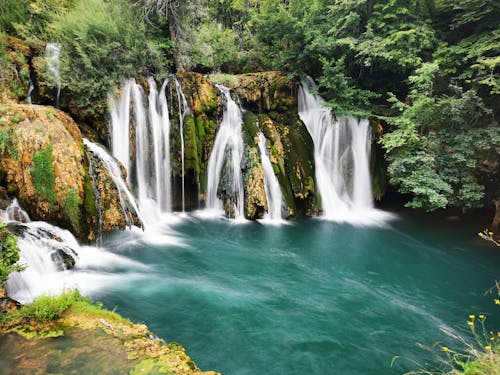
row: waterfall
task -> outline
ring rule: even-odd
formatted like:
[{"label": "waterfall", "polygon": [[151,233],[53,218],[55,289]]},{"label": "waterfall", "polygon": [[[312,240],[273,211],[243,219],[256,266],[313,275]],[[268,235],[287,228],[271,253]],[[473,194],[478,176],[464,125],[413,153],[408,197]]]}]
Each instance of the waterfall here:
[{"label": "waterfall", "polygon": [[31,221],[28,214],[20,207],[18,200],[14,198],[11,203],[6,209],[6,210],[1,213],[0,219],[4,221],[15,221],[23,223],[27,223]]},{"label": "waterfall", "polygon": [[188,112],[188,107],[186,98],[182,90],[181,84],[177,78],[175,78],[175,83],[177,96],[178,100],[179,120],[179,129],[181,148],[181,179],[182,201],[182,212],[186,211],[185,210],[185,155],[184,132],[184,121],[185,117]]},{"label": "waterfall", "polygon": [[45,55],[45,59],[49,70],[53,77],[57,89],[55,103],[55,107],[59,109],[60,95],[61,88],[60,71],[60,57],[61,49],[59,45],[52,43],[48,43],[46,46]]},{"label": "waterfall", "polygon": [[124,180],[121,169],[118,164],[108,153],[104,148],[84,138],[84,144],[88,151],[95,155],[102,162],[109,173],[117,189],[124,216],[127,222],[127,227],[132,227],[133,223],[128,213],[132,209],[143,223],[144,222],[135,198],[128,188]]},{"label": "waterfall", "polygon": [[272,221],[280,221],[282,218],[282,208],[283,202],[281,189],[272,164],[269,158],[266,147],[266,139],[263,133],[259,133],[259,141],[258,145],[262,164],[264,172],[264,186],[268,207],[268,211],[265,216],[265,219],[269,219]]},{"label": "waterfall", "polygon": [[29,80],[29,86],[27,95],[26,99],[26,103],[31,105],[32,103],[32,94],[34,90],[34,84],[31,78]]},{"label": "waterfall", "polygon": [[[170,153],[170,122],[166,94],[167,80],[162,84],[159,93],[154,79],[150,77],[148,81],[149,85],[149,94],[146,99],[143,88],[132,79],[122,85],[120,97],[110,100],[111,112],[111,145],[113,156],[120,161],[127,171],[127,179],[130,185],[134,187],[137,194],[138,202],[141,212],[146,223],[156,223],[162,212],[171,212],[172,206],[172,199]],[[131,136],[131,119],[135,125],[135,140]],[[135,151],[135,163],[131,158],[131,150]]]},{"label": "waterfall", "polygon": [[131,79],[122,84],[121,89],[121,96],[115,100],[110,97],[109,104],[111,111],[110,131],[111,135],[111,150],[113,155],[124,167],[128,174],[127,178],[129,178],[130,166],[130,113],[130,102],[132,86],[135,85],[135,80]]},{"label": "waterfall", "polygon": [[[216,85],[223,95],[225,99],[223,118],[218,130],[209,159],[208,167],[207,188],[207,197],[206,206],[208,209],[219,210],[223,210],[223,204],[218,195],[222,177],[226,179],[223,188],[226,194],[230,199],[233,206],[233,216],[237,219],[244,219],[244,196],[243,181],[241,167],[241,163],[243,152],[243,142],[241,129],[242,125],[242,112],[240,108],[231,97],[229,88],[220,85]],[[223,167],[225,175],[223,173]]]},{"label": "waterfall", "polygon": [[341,220],[349,218],[354,219],[363,215],[352,215],[356,212],[369,210],[373,208],[373,203],[369,165],[371,141],[371,134],[368,119],[356,119],[352,117],[344,117],[337,120],[333,118],[331,110],[323,105],[324,101],[317,95],[311,93],[315,88],[314,82],[309,77],[299,90],[299,115],[311,136],[314,144],[314,156],[317,187],[320,193],[324,216],[328,218]]},{"label": "waterfall", "polygon": [[[28,217],[15,198],[1,219],[6,223],[8,229],[18,237],[17,244],[20,250],[20,259],[19,263],[26,266],[25,270],[11,273],[7,282],[8,295],[21,303],[29,303],[36,297],[47,294],[58,294],[69,288],[77,288],[85,294],[111,283],[122,283],[141,276],[145,270],[144,265],[96,247],[86,246],[80,246],[74,236],[68,231],[44,222],[31,222]],[[117,268],[124,268],[138,270],[133,273],[127,273],[121,276],[112,272]]]}]

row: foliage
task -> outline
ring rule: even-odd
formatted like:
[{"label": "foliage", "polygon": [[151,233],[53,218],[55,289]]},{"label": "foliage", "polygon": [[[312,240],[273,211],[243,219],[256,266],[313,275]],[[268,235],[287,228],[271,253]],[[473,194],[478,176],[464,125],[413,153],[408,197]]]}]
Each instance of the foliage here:
[{"label": "foliage", "polygon": [[[413,361],[412,362],[420,367],[420,369],[406,373],[405,375],[411,375],[424,374],[431,375],[435,374],[462,375],[500,375],[500,332],[491,330],[486,327],[487,316],[481,313],[479,314],[469,314],[466,323],[471,335],[472,341],[471,342],[445,328],[441,328],[442,332],[459,342],[463,349],[461,350],[455,350],[447,346],[439,345],[440,351],[440,355],[435,355],[441,365],[440,368],[430,369],[427,364],[424,366]],[[497,281],[495,286],[490,291],[496,290],[498,296],[500,296],[500,285]],[[396,355],[391,362],[391,368],[400,357]],[[500,299],[496,298],[493,301],[495,305],[500,305]],[[446,371],[442,370],[446,367]]]},{"label": "foliage", "polygon": [[52,205],[56,203],[55,184],[55,173],[53,163],[52,147],[50,144],[45,147],[34,154],[33,159],[33,166],[30,171],[31,173],[33,184],[40,198],[45,200]]},{"label": "foliage", "polygon": [[21,24],[27,22],[29,18],[28,5],[28,0],[0,0],[0,9],[2,10],[0,13],[0,31],[11,33],[15,33],[15,24]]},{"label": "foliage", "polygon": [[67,192],[63,205],[64,212],[66,216],[69,220],[74,230],[77,232],[79,231],[80,213],[80,206],[77,192],[74,187]]},{"label": "foliage", "polygon": [[48,27],[48,32],[52,40],[57,41],[61,44],[61,76],[62,86],[78,95],[78,105],[89,108],[94,101],[105,98],[111,88],[127,78],[143,74],[148,74],[162,72],[168,66],[168,62],[161,61],[160,48],[154,39],[148,39],[145,26],[141,22],[140,17],[128,1],[113,0],[105,2],[97,0],[81,0],[74,8],[67,12],[54,14]]},{"label": "foliage", "polygon": [[17,246],[17,237],[9,231],[4,223],[0,223],[0,289],[4,289],[8,278],[11,272],[18,272],[23,270],[24,266],[16,264],[19,260],[19,256],[20,250]]},{"label": "foliage", "polygon": [[490,153],[495,153],[494,148],[500,141],[500,130],[491,122],[491,112],[477,94],[471,90],[464,93],[460,88],[450,86],[449,95],[436,98],[433,94],[434,75],[438,72],[438,64],[431,63],[422,65],[410,79],[411,87],[408,104],[403,103],[392,96],[393,109],[400,115],[384,119],[393,127],[393,131],[385,135],[381,141],[388,154],[389,166],[388,170],[391,183],[399,185],[400,192],[413,194],[413,199],[406,206],[431,210],[453,205],[464,209],[480,205],[485,197],[485,187],[478,178],[478,169],[480,162],[487,158]]},{"label": "foliage", "polygon": [[6,152],[13,158],[16,159],[18,155],[17,144],[15,141],[15,134],[12,127],[8,126],[0,127],[0,156],[5,156]]}]

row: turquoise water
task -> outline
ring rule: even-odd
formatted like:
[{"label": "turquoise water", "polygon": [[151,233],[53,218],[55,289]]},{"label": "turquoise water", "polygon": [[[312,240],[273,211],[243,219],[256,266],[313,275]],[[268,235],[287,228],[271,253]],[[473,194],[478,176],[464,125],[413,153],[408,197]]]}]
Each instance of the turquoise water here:
[{"label": "turquoise water", "polygon": [[[216,370],[224,374],[397,374],[418,368],[412,361],[431,366],[440,366],[433,353],[439,354],[439,348],[432,348],[438,341],[455,348],[462,345],[439,330],[444,328],[469,339],[466,321],[469,313],[483,313],[488,315],[487,323],[493,327],[500,327],[499,311],[493,302],[494,295],[483,295],[500,277],[500,252],[477,237],[475,230],[407,220],[396,221],[385,227],[357,227],[311,219],[280,227],[265,226],[258,223],[232,224],[227,221],[206,221],[190,218],[173,227],[185,246],[151,246],[122,233],[106,240],[105,245],[113,251],[148,265],[141,275],[95,293],[94,297],[131,320],[145,322],[160,338],[181,343],[200,368]],[[391,361],[394,356],[404,357],[391,368]],[[122,268],[111,272],[132,273],[137,271]],[[428,352],[417,343],[431,348]]]}]

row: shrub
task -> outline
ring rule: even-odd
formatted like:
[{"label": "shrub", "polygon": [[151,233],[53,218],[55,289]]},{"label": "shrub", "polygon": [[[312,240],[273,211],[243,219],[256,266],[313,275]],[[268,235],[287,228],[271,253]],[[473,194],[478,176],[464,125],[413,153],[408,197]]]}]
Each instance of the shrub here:
[{"label": "shrub", "polygon": [[165,62],[161,61],[158,47],[153,40],[147,38],[146,29],[140,18],[140,14],[135,10],[130,1],[112,0],[104,2],[100,0],[81,0],[70,12],[56,13],[48,27],[50,39],[61,44],[61,76],[62,86],[77,94],[78,105],[88,106],[96,100],[105,98],[110,89],[125,79],[142,74],[148,74],[164,69]]},{"label": "shrub", "polygon": [[34,166],[30,170],[34,187],[37,190],[39,197],[47,201],[52,205],[56,203],[55,184],[55,173],[53,165],[52,145],[48,145],[47,146],[34,154],[33,159]]},{"label": "shrub", "polygon": [[4,288],[10,273],[16,271],[21,271],[25,268],[23,266],[16,264],[19,260],[19,255],[20,251],[17,245],[17,237],[9,231],[4,223],[0,223],[0,289]]}]

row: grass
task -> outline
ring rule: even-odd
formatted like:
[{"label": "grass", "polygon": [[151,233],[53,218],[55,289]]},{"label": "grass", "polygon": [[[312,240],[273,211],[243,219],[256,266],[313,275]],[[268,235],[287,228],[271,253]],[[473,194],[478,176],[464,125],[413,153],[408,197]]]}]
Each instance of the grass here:
[{"label": "grass", "polygon": [[123,318],[114,312],[102,309],[102,304],[93,302],[90,298],[82,296],[78,290],[67,290],[57,297],[51,296],[42,296],[36,299],[30,304],[24,305],[22,308],[0,316],[0,333],[11,331],[15,331],[28,338],[41,337],[56,337],[64,334],[65,323],[61,320],[64,316],[69,314],[76,315],[83,317],[90,316],[98,316],[112,322],[118,322],[130,324],[127,320]]},{"label": "grass", "polygon": [[[414,362],[421,369],[406,373],[406,375],[424,374],[433,375],[500,375],[500,331],[494,331],[487,328],[486,324],[487,316],[483,314],[470,314],[466,323],[469,328],[474,341],[472,343],[467,341],[463,338],[452,333],[444,329],[440,330],[455,340],[459,341],[464,350],[455,350],[447,346],[440,346],[440,355],[438,359],[448,370],[442,368],[431,370]],[[494,304],[500,306],[500,283],[496,282],[495,286],[489,291],[496,290],[499,298],[493,300]],[[400,358],[395,356],[392,361],[391,366]]]}]

